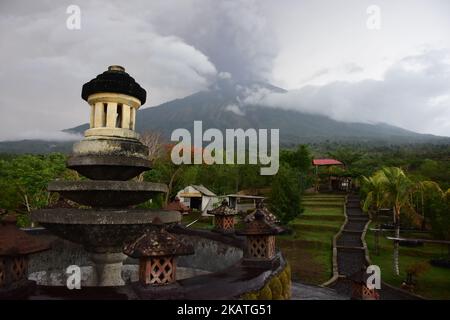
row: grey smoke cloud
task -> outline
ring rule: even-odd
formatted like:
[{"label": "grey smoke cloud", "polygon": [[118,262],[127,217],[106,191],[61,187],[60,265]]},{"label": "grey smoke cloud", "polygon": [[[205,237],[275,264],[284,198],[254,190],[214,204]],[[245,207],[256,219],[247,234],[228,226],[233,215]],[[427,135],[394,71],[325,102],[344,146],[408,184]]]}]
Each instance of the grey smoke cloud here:
[{"label": "grey smoke cloud", "polygon": [[268,80],[272,78],[271,74],[273,63],[279,50],[276,33],[267,18],[267,1],[255,0],[227,0],[221,1],[187,0],[182,1],[170,0],[154,7],[153,11],[149,13],[157,31],[163,34],[175,34],[206,54],[221,71],[231,73],[234,79],[239,81],[260,80]]},{"label": "grey smoke cloud", "polygon": [[265,50],[262,34],[268,34],[264,20],[258,13],[257,1],[228,1],[220,2],[190,0],[182,1],[75,1],[82,13],[81,30],[71,31],[66,28],[66,7],[73,2],[59,2],[40,0],[25,4],[18,1],[7,1],[0,4],[0,37],[2,48],[0,55],[3,65],[0,71],[0,107],[3,115],[0,119],[0,140],[35,137],[36,132],[45,132],[45,136],[59,138],[61,129],[85,122],[88,116],[88,108],[79,97],[82,84],[103,71],[111,64],[122,64],[149,92],[148,105],[155,105],[205,89],[219,77],[234,77],[261,78],[264,73],[270,71],[270,62],[275,53],[275,49]]},{"label": "grey smoke cloud", "polygon": [[65,11],[68,5],[43,2],[33,10],[23,10],[15,5],[2,11],[0,23],[0,38],[3,44],[0,56],[3,63],[0,76],[0,104],[3,116],[0,127],[0,138],[4,140],[18,138],[36,138],[36,132],[45,132],[45,135],[56,139],[61,136],[58,130],[85,122],[88,116],[88,107],[80,97],[82,84],[103,71],[111,64],[122,64],[150,93],[150,103],[160,103],[176,96],[181,96],[206,88],[218,71],[206,55],[176,36],[164,36],[155,31],[150,21],[134,18],[131,12],[127,15],[116,5],[97,1],[82,3],[82,30],[71,31],[66,28],[66,20],[68,16]]}]

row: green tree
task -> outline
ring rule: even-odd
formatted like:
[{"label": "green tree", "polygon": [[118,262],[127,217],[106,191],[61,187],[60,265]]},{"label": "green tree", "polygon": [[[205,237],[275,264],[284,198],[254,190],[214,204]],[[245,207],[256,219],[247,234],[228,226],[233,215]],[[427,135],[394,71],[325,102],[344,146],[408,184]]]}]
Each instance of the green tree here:
[{"label": "green tree", "polygon": [[307,174],[310,169],[312,165],[312,156],[308,146],[304,145],[299,145],[296,150],[283,149],[280,153],[280,164],[288,164],[295,172],[295,176],[298,178],[301,190],[302,191],[309,187],[309,186],[313,184],[312,180],[308,178]]},{"label": "green tree", "polygon": [[380,171],[370,177],[362,176],[362,187],[361,192],[363,195],[364,202],[363,203],[363,210],[371,212],[373,218],[378,229],[375,234],[375,254],[379,256],[379,244],[380,230],[381,226],[379,225],[378,220],[379,210],[381,209],[384,202],[384,183],[385,181],[384,176],[381,171]]},{"label": "green tree", "polygon": [[353,164],[358,161],[363,157],[362,153],[356,150],[354,150],[350,148],[340,148],[336,150],[329,152],[328,153],[329,156],[344,163],[347,167],[352,167]]},{"label": "green tree", "polygon": [[71,170],[66,169],[65,165],[66,157],[62,154],[55,153],[47,155],[21,155],[8,160],[0,160],[0,206],[7,209],[21,211],[24,207],[26,214],[34,210],[44,207],[48,205],[58,197],[47,192],[47,186],[50,181],[59,178],[65,178],[71,176]]},{"label": "green tree", "polygon": [[426,218],[431,211],[430,205],[436,201],[435,199],[441,200],[444,196],[444,194],[440,187],[435,181],[420,181],[416,183],[416,197],[419,199],[420,205],[417,206],[421,213],[422,217],[422,229],[425,229]]},{"label": "green tree", "polygon": [[170,150],[168,149],[162,152],[153,162],[153,166],[152,170],[145,172],[143,176],[145,181],[149,181],[162,183],[166,184],[168,188],[168,192],[165,194],[163,204],[166,205],[169,201],[171,197],[175,195],[178,186],[181,180],[182,175],[183,171],[187,169],[188,165],[181,164],[179,165],[173,163],[170,156]]},{"label": "green tree", "polygon": [[[445,194],[440,195],[436,194],[433,202],[431,203],[430,218],[433,233],[436,238],[444,240],[450,240],[450,189],[448,189]],[[449,247],[449,257],[450,255],[450,245]]]},{"label": "green tree", "polygon": [[301,197],[299,181],[295,176],[296,171],[286,164],[280,165],[280,167],[272,182],[272,186],[269,199],[270,203],[270,208],[274,214],[278,217],[283,224],[287,224],[303,212],[302,211],[300,197]]},{"label": "green tree", "polygon": [[[400,214],[403,208],[411,209],[412,206],[410,197],[413,192],[415,187],[413,183],[399,167],[386,167],[381,169],[382,174],[383,186],[386,203],[393,207],[393,217],[395,232],[395,238],[400,238]],[[399,276],[399,242],[394,240],[393,266],[395,274]],[[411,213],[411,210],[407,211]]]}]

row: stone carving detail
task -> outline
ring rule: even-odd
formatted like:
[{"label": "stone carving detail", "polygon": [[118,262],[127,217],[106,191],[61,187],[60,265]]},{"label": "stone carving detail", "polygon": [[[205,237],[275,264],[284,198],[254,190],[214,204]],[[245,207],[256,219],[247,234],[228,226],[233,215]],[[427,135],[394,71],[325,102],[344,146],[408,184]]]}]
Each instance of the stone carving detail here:
[{"label": "stone carving detail", "polygon": [[140,269],[141,275],[141,279],[145,279],[143,284],[149,285],[147,284],[158,285],[162,285],[174,282],[176,280],[175,278],[176,270],[175,257],[169,257],[152,258],[151,259],[140,261],[141,265]]}]

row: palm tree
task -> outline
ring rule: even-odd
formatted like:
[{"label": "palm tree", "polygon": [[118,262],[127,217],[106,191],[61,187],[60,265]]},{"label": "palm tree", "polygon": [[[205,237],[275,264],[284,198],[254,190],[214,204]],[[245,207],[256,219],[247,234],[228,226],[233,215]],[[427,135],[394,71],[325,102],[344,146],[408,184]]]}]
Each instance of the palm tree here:
[{"label": "palm tree", "polygon": [[439,184],[433,181],[419,181],[416,186],[418,186],[416,188],[419,193],[419,195],[421,203],[421,211],[420,209],[422,216],[422,230],[425,229],[425,195],[427,192],[431,192],[439,195],[444,198],[444,193],[440,187]]},{"label": "palm tree", "polygon": [[379,243],[380,229],[381,227],[378,222],[378,215],[384,201],[384,187],[385,177],[381,171],[377,171],[373,176],[369,177],[362,176],[362,189],[365,194],[365,198],[363,202],[363,210],[366,212],[370,210],[374,218],[377,228],[375,235],[375,254],[379,256]]},{"label": "palm tree", "polygon": [[[400,238],[400,214],[402,209],[407,208],[409,212],[414,211],[412,208],[411,199],[410,195],[414,192],[416,186],[405,174],[402,169],[395,167],[381,168],[382,173],[385,177],[383,183],[384,195],[386,203],[392,206],[393,210],[393,216],[395,232],[395,238]],[[393,265],[394,271],[397,276],[399,275],[399,241],[394,241]]]}]

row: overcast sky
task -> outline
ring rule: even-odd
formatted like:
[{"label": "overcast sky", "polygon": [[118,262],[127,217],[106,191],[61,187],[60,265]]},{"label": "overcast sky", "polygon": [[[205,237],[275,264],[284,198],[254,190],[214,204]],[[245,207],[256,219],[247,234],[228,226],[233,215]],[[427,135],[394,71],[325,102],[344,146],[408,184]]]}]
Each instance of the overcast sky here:
[{"label": "overcast sky", "polygon": [[[121,64],[149,93],[147,107],[206,89],[227,71],[235,81],[250,80],[266,81],[289,90],[286,94],[274,94],[259,90],[250,93],[244,102],[321,114],[343,121],[384,122],[419,132],[450,136],[450,0],[404,0],[372,1],[356,0],[326,1],[316,0],[244,1],[181,0],[95,1],[1,0],[0,5],[0,140],[31,138],[68,138],[58,130],[85,123],[89,116],[88,105],[80,98],[81,86],[112,64]],[[81,30],[68,30],[66,8],[73,3],[81,8]],[[366,12],[370,4],[380,8],[380,29],[368,29],[367,20],[374,15]]]}]

